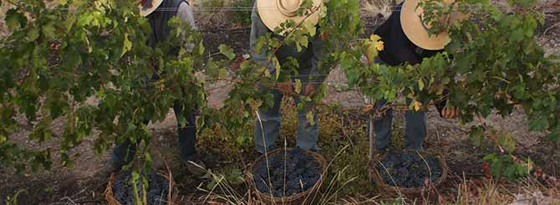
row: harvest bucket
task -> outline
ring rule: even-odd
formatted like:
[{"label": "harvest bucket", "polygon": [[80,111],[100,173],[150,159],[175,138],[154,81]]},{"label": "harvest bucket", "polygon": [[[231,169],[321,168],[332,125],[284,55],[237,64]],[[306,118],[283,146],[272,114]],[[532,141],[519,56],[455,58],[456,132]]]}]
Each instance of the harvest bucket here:
[{"label": "harvest bucket", "polygon": [[[107,184],[107,186],[104,192],[105,199],[109,205],[121,205],[121,204],[115,197],[113,191],[113,186],[115,183],[117,176],[118,173],[112,173],[109,180]],[[177,188],[174,186],[175,184],[173,180],[168,177],[164,177],[169,180],[169,185],[171,185],[171,189],[168,190],[173,190],[171,193],[171,201],[167,201],[167,196],[165,196],[163,201],[165,201],[168,203],[162,203],[162,205],[165,204],[180,204],[179,201],[179,197]]]},{"label": "harvest bucket", "polygon": [[[404,194],[420,194],[427,187],[416,187],[410,188],[400,187],[389,184],[385,182],[380,171],[376,168],[376,164],[383,160],[387,154],[383,154],[374,156],[369,162],[368,167],[368,173],[371,180],[379,187],[384,190],[392,192],[395,191]],[[411,153],[418,154],[421,156],[428,156],[430,155],[436,157],[441,167],[441,175],[439,179],[435,182],[430,185],[430,187],[438,187],[446,180],[448,173],[448,168],[445,159],[443,155],[436,152],[430,151],[403,150],[402,153]]]},{"label": "harvest bucket", "polygon": [[[311,151],[305,150],[301,150],[303,153],[312,157],[312,159],[319,163],[321,170],[321,174],[318,180],[315,185],[308,189],[304,191],[290,196],[284,197],[276,197],[269,193],[263,193],[258,190],[256,186],[254,178],[252,174],[255,168],[255,165],[264,160],[265,160],[265,156],[263,155],[257,158],[249,167],[246,172],[246,181],[250,186],[252,190],[256,193],[258,199],[265,204],[312,204],[315,193],[317,193],[323,182],[326,174],[327,167],[327,163],[324,157],[317,153]],[[267,156],[272,156],[276,154],[281,152],[294,150],[294,148],[280,148],[267,153]]]}]

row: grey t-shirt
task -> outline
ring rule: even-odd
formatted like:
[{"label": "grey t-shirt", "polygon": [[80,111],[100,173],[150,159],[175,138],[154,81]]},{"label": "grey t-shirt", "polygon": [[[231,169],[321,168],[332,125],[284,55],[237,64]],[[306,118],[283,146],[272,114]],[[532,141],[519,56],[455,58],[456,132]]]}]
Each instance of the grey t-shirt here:
[{"label": "grey t-shirt", "polygon": [[[176,15],[185,22],[191,23],[190,24],[194,30],[198,30],[198,29],[195,23],[194,16],[193,12],[194,13],[193,9],[188,3],[185,2],[181,3],[179,7]],[[187,51],[192,51],[195,45],[191,43],[188,43],[184,45],[184,46]]]}]

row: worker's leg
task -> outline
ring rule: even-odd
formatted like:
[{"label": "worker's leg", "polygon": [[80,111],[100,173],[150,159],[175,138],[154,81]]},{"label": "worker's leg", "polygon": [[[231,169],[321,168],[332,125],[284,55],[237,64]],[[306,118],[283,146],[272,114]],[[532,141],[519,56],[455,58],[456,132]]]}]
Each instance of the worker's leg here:
[{"label": "worker's leg", "polygon": [[280,108],[283,95],[279,91],[275,90],[268,91],[274,96],[273,98],[274,106],[267,108],[260,108],[258,112],[259,114],[255,120],[255,131],[254,136],[255,150],[260,153],[264,153],[270,150],[278,137],[280,132],[281,121],[281,117]]},{"label": "worker's leg", "polygon": [[[302,110],[298,110],[297,138],[297,147],[308,150],[312,150],[316,151],[320,149],[317,147],[318,137],[318,119],[317,112],[315,104],[311,102],[306,102],[308,103],[304,103]],[[312,121],[308,120],[307,115],[311,112],[312,114]],[[300,103],[302,103],[298,98],[295,99],[296,107]]]},{"label": "worker's leg", "polygon": [[[407,111],[405,114],[406,127],[405,134],[405,149],[412,149],[419,150],[423,149],[423,142],[427,134],[426,117],[424,111]],[[407,99],[408,105],[413,100]]]},{"label": "worker's leg", "polygon": [[381,115],[373,118],[374,133],[377,138],[377,150],[383,150],[389,147],[392,131],[392,120],[393,116],[392,109],[388,109],[385,105],[387,104],[387,101],[383,99],[384,100],[379,100],[375,102],[374,107],[374,111],[377,111],[381,113]]}]

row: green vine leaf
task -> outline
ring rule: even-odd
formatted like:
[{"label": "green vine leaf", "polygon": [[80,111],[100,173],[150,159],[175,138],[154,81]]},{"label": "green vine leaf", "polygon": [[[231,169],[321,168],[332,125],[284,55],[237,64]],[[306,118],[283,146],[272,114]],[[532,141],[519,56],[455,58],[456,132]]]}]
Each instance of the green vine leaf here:
[{"label": "green vine leaf", "polygon": [[223,44],[222,43],[219,47],[220,53],[225,56],[230,60],[232,60],[236,57],[235,56],[233,49]]},{"label": "green vine leaf", "polygon": [[27,23],[27,18],[21,13],[17,10],[15,9],[11,9],[6,12],[5,18],[4,20],[9,29],[13,31],[14,30],[24,27]]},{"label": "green vine leaf", "polygon": [[309,111],[308,113],[307,111],[306,117],[307,121],[312,125],[315,125],[316,122],[314,120],[314,115],[313,111]]},{"label": "green vine leaf", "polygon": [[302,91],[302,83],[300,79],[295,79],[295,88],[294,88],[296,93],[300,94]]},{"label": "green vine leaf", "polygon": [[123,47],[122,50],[121,57],[125,55],[126,53],[132,49],[132,43],[129,39],[129,35],[130,34],[126,33],[124,35]]}]

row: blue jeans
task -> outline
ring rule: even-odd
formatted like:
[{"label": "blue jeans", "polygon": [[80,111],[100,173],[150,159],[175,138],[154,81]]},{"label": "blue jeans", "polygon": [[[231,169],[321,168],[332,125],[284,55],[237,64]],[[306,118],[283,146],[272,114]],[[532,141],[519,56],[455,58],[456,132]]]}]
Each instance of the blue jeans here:
[{"label": "blue jeans", "polygon": [[[179,121],[177,122],[178,132],[178,138],[179,146],[181,157],[184,161],[189,161],[196,160],[197,158],[195,146],[196,144],[196,115],[191,111],[185,111],[182,106],[176,105],[174,108],[175,114],[178,120],[180,115],[183,115],[186,121],[185,127],[182,127]],[[138,142],[134,143],[128,141],[121,144],[117,144],[112,151],[111,156],[111,162],[116,164],[120,166],[127,164],[133,160]],[[147,125],[150,120],[143,122]]]},{"label": "blue jeans", "polygon": [[[274,97],[274,105],[267,109],[259,109],[260,121],[258,117],[255,121],[255,135],[254,142],[256,151],[260,153],[264,153],[266,147],[266,151],[270,151],[273,147],[274,144],[280,133],[281,121],[281,117],[280,108],[283,94],[276,90],[268,90]],[[311,103],[307,103],[302,110],[298,110],[297,141],[297,147],[309,150],[318,150],[317,141],[318,143],[318,119],[316,111],[314,110],[315,106]],[[315,123],[313,125],[307,120],[306,115],[309,111],[313,111],[313,118]],[[294,99],[296,105],[300,103],[298,98]]]},{"label": "blue jeans", "polygon": [[[424,111],[407,111],[405,114],[405,149],[412,149],[419,150],[423,149],[423,142],[427,134],[426,117]],[[384,150],[389,146],[391,137],[392,127],[392,123],[393,115],[392,110],[388,110],[383,116],[374,118],[373,127],[374,125],[374,133],[377,137],[377,146],[378,150]],[[387,100],[383,99],[375,102],[374,109],[376,110],[381,108],[387,104]],[[385,64],[384,62],[377,58],[376,57],[375,62],[381,64]],[[407,104],[410,104],[412,100],[407,98]],[[368,124],[368,130],[369,128],[369,122]]]}]

